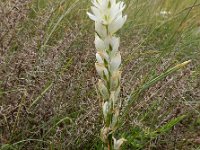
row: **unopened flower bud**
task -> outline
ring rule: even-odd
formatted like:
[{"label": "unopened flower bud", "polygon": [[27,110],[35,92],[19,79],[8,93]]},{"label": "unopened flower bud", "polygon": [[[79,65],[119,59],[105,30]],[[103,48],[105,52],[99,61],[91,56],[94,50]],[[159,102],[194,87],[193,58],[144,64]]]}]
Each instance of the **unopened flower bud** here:
[{"label": "unopened flower bud", "polygon": [[102,80],[99,80],[98,83],[98,89],[100,93],[104,100],[110,99],[109,98],[109,93],[107,88],[104,84]]},{"label": "unopened flower bud", "polygon": [[99,63],[95,63],[95,66],[97,71],[101,78],[106,79],[108,79],[108,74],[109,76],[108,71],[104,65],[104,64]]},{"label": "unopened flower bud", "polygon": [[110,65],[111,69],[111,72],[116,71],[118,70],[121,63],[121,57],[120,52],[116,53],[111,59]]},{"label": "unopened flower bud", "polygon": [[104,118],[107,124],[108,118],[109,120],[108,115],[112,112],[110,111],[111,109],[111,105],[109,101],[106,101],[103,105],[103,112]]},{"label": "unopened flower bud", "polygon": [[101,140],[105,143],[109,142],[108,141],[108,137],[110,130],[108,127],[104,127],[101,129],[100,136]]},{"label": "unopened flower bud", "polygon": [[111,79],[111,90],[113,90],[113,91],[117,89],[120,85],[121,73],[123,72],[119,71],[114,71],[116,72],[113,72]]},{"label": "unopened flower bud", "polygon": [[95,35],[95,43],[94,41],[97,52],[98,51],[106,50],[108,47],[106,46],[104,41],[97,35]]},{"label": "unopened flower bud", "polygon": [[128,141],[126,139],[122,138],[118,140],[116,140],[113,136],[114,144],[114,150],[120,150],[121,145],[126,141]]},{"label": "unopened flower bud", "polygon": [[116,130],[118,122],[119,113],[119,109],[117,108],[116,108],[112,119],[112,125],[111,123],[112,130]]}]

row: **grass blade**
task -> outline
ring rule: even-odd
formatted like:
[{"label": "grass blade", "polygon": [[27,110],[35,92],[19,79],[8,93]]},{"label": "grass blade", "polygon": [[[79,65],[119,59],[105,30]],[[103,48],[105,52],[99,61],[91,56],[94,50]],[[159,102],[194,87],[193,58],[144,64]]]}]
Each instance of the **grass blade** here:
[{"label": "grass blade", "polygon": [[48,84],[40,95],[34,100],[30,106],[30,108],[34,106],[35,104],[36,106],[36,104],[44,95],[52,86],[53,84],[53,82],[50,82],[50,84]]},{"label": "grass blade", "polygon": [[125,110],[121,121],[120,122],[120,123],[124,122],[122,121],[129,112],[132,105],[134,101],[138,99],[141,93],[148,89],[149,88],[154,85],[159,81],[160,81],[169,75],[170,75],[175,72],[181,69],[187,65],[192,61],[190,60],[184,62],[180,64],[179,64],[163,73],[160,75],[149,81],[145,84],[135,91],[133,91],[129,99],[128,100],[128,105],[127,105]]}]

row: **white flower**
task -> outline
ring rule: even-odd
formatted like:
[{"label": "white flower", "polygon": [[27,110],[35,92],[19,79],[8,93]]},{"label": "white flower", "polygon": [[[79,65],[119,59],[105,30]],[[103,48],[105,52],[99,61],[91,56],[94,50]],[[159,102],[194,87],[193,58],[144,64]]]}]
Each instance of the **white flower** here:
[{"label": "white flower", "polygon": [[112,101],[113,105],[113,109],[114,107],[115,102],[116,104],[117,98],[116,96],[115,98],[115,91],[111,91],[110,97],[110,101]]},{"label": "white flower", "polygon": [[96,53],[96,56],[97,62],[103,64],[104,62],[100,54],[98,53]]},{"label": "white flower", "polygon": [[110,34],[113,34],[119,30],[124,24],[127,18],[127,15],[123,17],[122,16],[118,16],[110,25],[109,23],[108,29]]},{"label": "white flower", "polygon": [[120,38],[113,36],[112,37],[108,36],[103,39],[105,40],[103,40],[97,35],[95,35],[95,40],[94,44],[95,42],[95,46],[97,50],[97,51],[101,51],[104,50],[104,51],[108,50],[112,50],[111,53],[114,54],[118,51],[120,40]]},{"label": "white flower", "polygon": [[108,36],[106,26],[104,25],[99,21],[95,21],[95,29],[97,34],[102,38],[104,38]]},{"label": "white flower", "polygon": [[[116,0],[94,0],[91,2],[95,5],[91,7],[92,13],[87,12],[88,16],[97,23],[95,26],[96,31],[100,34],[100,35],[105,37],[105,30],[103,26],[103,25],[108,26],[108,30],[110,34],[112,34],[119,30],[123,25],[125,22],[127,18],[127,16],[122,17],[122,11],[124,10],[125,6],[123,2],[116,2]],[[99,30],[102,29],[104,30]]]},{"label": "white flower", "polygon": [[101,129],[100,136],[101,140],[105,143],[109,142],[106,140],[108,140],[108,136],[110,131],[110,128],[104,127]]},{"label": "white flower", "polygon": [[112,53],[116,53],[118,51],[120,42],[120,38],[116,37],[112,37],[110,43],[112,47]]},{"label": "white flower", "polygon": [[128,141],[126,139],[122,138],[118,140],[116,140],[113,136],[114,144],[114,150],[119,150],[121,146],[123,143],[123,142]]},{"label": "white flower", "polygon": [[109,102],[107,100],[103,105],[103,114],[106,121],[107,117],[107,116],[110,112],[110,107],[111,107]]},{"label": "white flower", "polygon": [[105,42],[97,35],[95,35],[95,43],[94,41],[95,45],[95,46],[98,52],[99,51],[106,50],[108,48],[106,44],[105,46]]},{"label": "white flower", "polygon": [[112,91],[111,90],[110,99],[113,103],[113,108],[120,107],[119,100],[118,95],[119,97],[120,90],[120,86],[116,89],[118,90]]},{"label": "white flower", "polygon": [[159,12],[160,13],[156,15],[159,15],[164,18],[168,18],[171,14],[171,13],[172,12],[163,10]]},{"label": "white flower", "polygon": [[108,71],[104,65],[100,63],[95,63],[95,66],[98,73],[101,77],[102,78],[104,79],[106,77],[108,80]]},{"label": "white flower", "polygon": [[117,125],[118,121],[119,113],[119,109],[116,109],[112,119],[112,123],[111,126],[113,130],[116,130]]},{"label": "white flower", "polygon": [[104,99],[105,100],[109,99],[109,93],[107,88],[104,84],[102,80],[99,80],[98,83],[98,89],[100,93]]},{"label": "white flower", "polygon": [[115,71],[115,73],[114,71],[111,77],[111,90],[115,90],[120,86],[121,74],[123,72],[119,71]]},{"label": "white flower", "polygon": [[96,58],[98,63],[102,63],[103,64],[105,60],[108,62],[109,62],[109,58],[108,54],[104,51],[98,51],[96,54]]},{"label": "white flower", "polygon": [[107,49],[111,48],[112,52],[111,50],[111,53],[114,54],[118,51],[120,40],[121,39],[114,36],[111,37],[109,36],[105,38],[104,41],[105,45]]},{"label": "white flower", "polygon": [[117,53],[111,58],[110,67],[111,72],[117,71],[118,70],[121,63],[121,56],[119,51],[118,53]]}]

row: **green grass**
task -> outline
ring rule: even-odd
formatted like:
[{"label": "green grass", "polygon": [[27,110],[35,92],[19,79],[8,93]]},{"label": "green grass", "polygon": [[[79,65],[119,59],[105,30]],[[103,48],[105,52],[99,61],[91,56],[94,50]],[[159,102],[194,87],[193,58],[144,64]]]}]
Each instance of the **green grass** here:
[{"label": "green grass", "polygon": [[[96,82],[98,78],[94,66],[95,59],[94,36],[94,25],[85,13],[90,10],[91,2],[87,0],[32,0],[27,3],[16,1],[15,3],[8,1],[0,1],[1,7],[4,11],[0,17],[0,44],[0,146],[2,150],[12,149],[102,149],[102,144],[99,138],[99,133],[102,123],[100,100],[96,93]],[[121,135],[127,139],[124,149],[195,149],[199,148],[199,116],[200,70],[200,0],[125,0],[127,6],[125,12],[129,17],[123,29],[118,32],[121,38],[121,48],[123,63],[123,74],[121,98],[125,103],[125,99],[134,98],[126,115],[123,119],[123,125],[118,131],[116,136]],[[192,60],[190,64],[179,70],[175,67],[176,72],[171,68],[188,60]],[[160,11],[170,11],[169,16],[160,15]],[[138,94],[138,89],[145,89]],[[12,9],[15,5],[19,9]]]}]

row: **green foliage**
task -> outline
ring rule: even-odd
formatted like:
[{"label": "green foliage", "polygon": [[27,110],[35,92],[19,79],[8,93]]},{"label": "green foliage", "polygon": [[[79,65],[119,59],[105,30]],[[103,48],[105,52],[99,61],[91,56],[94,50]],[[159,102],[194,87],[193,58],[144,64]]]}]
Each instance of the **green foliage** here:
[{"label": "green foliage", "polygon": [[146,90],[151,87],[158,82],[162,80],[169,75],[175,72],[189,64],[192,61],[187,61],[185,62],[184,62],[175,66],[176,67],[171,68],[168,70],[162,73],[156,77],[146,83],[139,88],[139,89],[132,92],[129,99],[128,100],[128,105],[126,107],[128,108],[125,108],[125,111],[123,115],[124,118],[121,119],[121,123],[123,123],[123,121],[122,121],[126,116],[128,114],[131,107],[133,103],[134,102],[138,100],[136,99],[139,99],[140,94],[144,92]]},{"label": "green foliage", "polygon": [[149,140],[151,137],[151,133],[150,135],[149,131],[145,131],[145,130],[138,126],[139,127],[132,127],[130,131],[125,133],[124,132],[124,136],[127,140],[126,146],[123,147],[123,149],[142,149]]},{"label": "green foliage", "polygon": [[172,127],[176,125],[177,124],[187,116],[183,115],[181,116],[180,116],[171,120],[164,125],[158,129],[157,130],[156,132],[162,135],[163,134],[167,132],[172,129]]},{"label": "green foliage", "polygon": [[139,126],[131,127],[130,131],[126,132],[125,132],[123,136],[127,139],[127,145],[123,147],[124,150],[127,149],[133,149],[137,150],[144,149],[145,146],[151,141],[152,141],[160,136],[165,134],[169,131],[176,125],[186,117],[187,116],[184,115],[180,116],[176,117],[178,118],[174,118],[169,121],[157,129],[155,130],[148,128],[144,128]]}]

